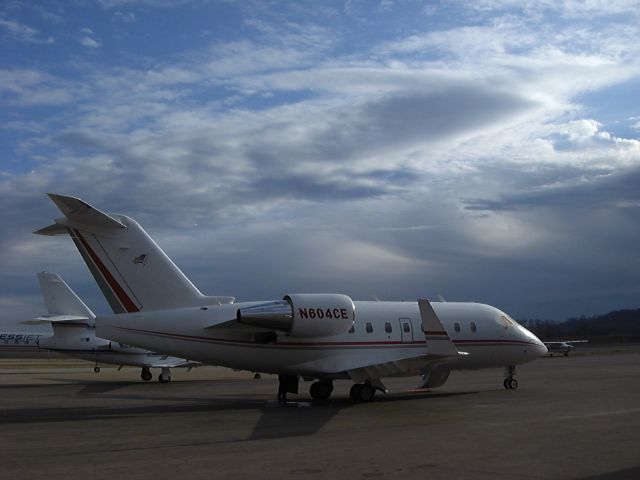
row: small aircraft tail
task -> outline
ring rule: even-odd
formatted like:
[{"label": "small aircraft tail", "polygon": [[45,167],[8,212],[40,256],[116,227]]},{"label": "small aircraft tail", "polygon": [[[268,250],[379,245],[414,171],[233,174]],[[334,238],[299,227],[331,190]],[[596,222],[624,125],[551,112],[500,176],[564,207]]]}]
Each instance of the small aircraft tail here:
[{"label": "small aircraft tail", "polygon": [[90,309],[64,281],[59,275],[53,273],[43,272],[38,272],[38,278],[45,303],[49,316],[54,317],[64,316],[75,317],[82,319],[94,320],[95,316]]},{"label": "small aircraft tail", "polygon": [[75,293],[64,281],[61,277],[56,274],[45,272],[39,272],[38,278],[45,305],[47,309],[47,314],[32,319],[20,322],[24,324],[51,324],[55,334],[60,334],[69,331],[69,327],[77,327],[82,329],[93,328],[95,321],[95,315],[91,310]]},{"label": "small aircraft tail", "polygon": [[109,215],[74,197],[49,194],[50,198],[66,217],[56,219],[54,224],[33,233],[44,235],[69,234],[114,312],[119,313],[166,309],[210,304],[233,303],[234,297],[210,297],[202,294],[135,220],[123,215]]}]

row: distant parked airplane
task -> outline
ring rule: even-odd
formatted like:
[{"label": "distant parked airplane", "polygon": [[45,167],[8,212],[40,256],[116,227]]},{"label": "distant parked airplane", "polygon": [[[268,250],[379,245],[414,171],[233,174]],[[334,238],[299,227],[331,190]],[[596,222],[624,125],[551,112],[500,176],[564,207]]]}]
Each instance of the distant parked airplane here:
[{"label": "distant parked airplane", "polygon": [[45,350],[39,349],[38,344],[40,338],[50,336],[51,332],[17,331],[0,331],[0,358],[35,358],[50,357],[51,353]]},{"label": "distant parked airplane", "polygon": [[575,349],[573,343],[585,343],[589,340],[572,340],[570,341],[554,341],[544,342],[544,343],[548,350],[551,357],[555,353],[562,353],[567,357],[571,351]]},{"label": "distant parked airplane", "polygon": [[162,368],[158,380],[162,383],[168,383],[170,379],[170,367],[193,367],[201,364],[157,353],[97,337],[95,333],[95,316],[89,308],[57,274],[41,272],[38,277],[48,314],[20,323],[27,324],[51,324],[54,335],[34,335],[22,334],[22,340],[30,340],[33,347],[56,352],[95,362],[94,372],[100,372],[99,364],[110,364],[142,367],[141,372],[141,379],[148,382],[153,377],[149,368]]}]

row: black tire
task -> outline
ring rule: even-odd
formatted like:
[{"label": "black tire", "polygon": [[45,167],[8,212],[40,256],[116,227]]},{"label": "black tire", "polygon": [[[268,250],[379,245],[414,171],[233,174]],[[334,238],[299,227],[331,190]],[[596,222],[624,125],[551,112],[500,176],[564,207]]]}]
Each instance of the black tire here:
[{"label": "black tire", "polygon": [[95,373],[99,373],[100,371],[100,367],[96,366],[95,368],[94,366],[94,371]]},{"label": "black tire", "polygon": [[327,383],[318,381],[313,383],[310,387],[310,394],[312,398],[318,400],[327,401],[330,396],[333,390],[332,384]]},{"label": "black tire", "polygon": [[369,402],[373,401],[376,391],[376,389],[372,386],[367,384],[363,384],[360,390],[360,401],[363,402]]},{"label": "black tire", "polygon": [[352,401],[356,403],[360,403],[362,401],[361,398],[360,392],[363,385],[361,384],[353,384],[350,390],[350,397]]},{"label": "black tire", "polygon": [[506,378],[503,383],[504,388],[507,389],[511,389],[509,378]]},{"label": "black tire", "polygon": [[141,374],[141,379],[146,382],[150,381],[152,379],[152,375],[150,371],[148,370],[143,370]]},{"label": "black tire", "polygon": [[509,385],[509,389],[514,389],[514,390],[518,388],[518,381],[514,378],[512,378],[508,380]]}]

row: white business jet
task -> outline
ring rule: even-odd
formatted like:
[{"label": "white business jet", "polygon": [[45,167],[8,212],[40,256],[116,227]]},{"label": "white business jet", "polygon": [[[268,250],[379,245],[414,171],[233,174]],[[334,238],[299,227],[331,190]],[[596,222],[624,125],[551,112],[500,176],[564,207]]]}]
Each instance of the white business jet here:
[{"label": "white business jet", "polygon": [[51,324],[54,335],[40,335],[37,344],[39,348],[95,362],[94,372],[99,373],[101,364],[113,364],[121,366],[141,366],[141,377],[145,382],[152,379],[150,368],[160,368],[161,372],[157,379],[162,383],[168,383],[170,379],[170,367],[192,367],[200,364],[182,359],[152,352],[143,349],[97,337],[95,331],[95,315],[89,308],[58,275],[40,271],[38,278],[48,314],[20,323],[27,324]]},{"label": "white business jet", "polygon": [[425,299],[414,302],[354,301],[346,295],[303,293],[284,295],[281,300],[234,303],[234,297],[204,296],[134,220],[124,215],[106,214],[77,198],[50,194],[52,200],[65,215],[36,233],[46,235],[69,234],[114,310],[123,313],[96,318],[97,332],[101,337],[207,363],[258,372],[278,374],[280,381],[278,396],[283,401],[288,393],[298,393],[299,378],[316,379],[309,389],[314,399],[329,399],[336,379],[353,380],[350,395],[355,402],[371,401],[377,391],[388,391],[382,382],[383,377],[421,375],[424,389],[445,384],[451,370],[507,367],[503,387],[514,390],[519,385],[515,377],[516,365],[534,360],[548,352],[539,339],[497,308],[477,303],[431,303]]}]

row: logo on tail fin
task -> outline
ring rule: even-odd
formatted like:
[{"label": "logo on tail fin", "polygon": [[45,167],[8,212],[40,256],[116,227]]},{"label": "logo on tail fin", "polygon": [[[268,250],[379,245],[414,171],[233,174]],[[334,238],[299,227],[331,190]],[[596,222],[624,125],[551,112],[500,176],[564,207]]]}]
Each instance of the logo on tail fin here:
[{"label": "logo on tail fin", "polygon": [[140,264],[143,266],[146,264],[147,256],[148,258],[147,254],[142,254],[139,256],[134,258],[133,261],[134,264]]}]

